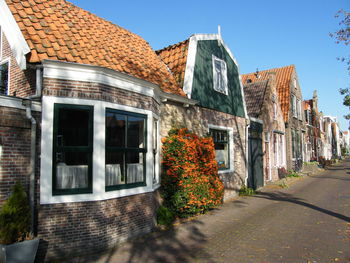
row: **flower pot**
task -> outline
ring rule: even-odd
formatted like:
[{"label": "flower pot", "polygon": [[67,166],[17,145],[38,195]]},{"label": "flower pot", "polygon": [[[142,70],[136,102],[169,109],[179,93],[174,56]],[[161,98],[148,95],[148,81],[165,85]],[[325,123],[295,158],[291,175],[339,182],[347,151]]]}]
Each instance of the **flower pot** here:
[{"label": "flower pot", "polygon": [[7,245],[1,245],[0,250],[0,262],[9,263],[32,263],[34,262],[39,243],[39,239],[34,239]]}]

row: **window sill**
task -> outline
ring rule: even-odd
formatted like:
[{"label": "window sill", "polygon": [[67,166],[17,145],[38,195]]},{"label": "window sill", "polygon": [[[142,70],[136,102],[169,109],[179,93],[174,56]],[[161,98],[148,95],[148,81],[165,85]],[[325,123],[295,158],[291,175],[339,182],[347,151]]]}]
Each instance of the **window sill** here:
[{"label": "window sill", "polygon": [[218,174],[220,174],[231,173],[235,171],[232,169],[228,169],[224,170],[218,170]]}]

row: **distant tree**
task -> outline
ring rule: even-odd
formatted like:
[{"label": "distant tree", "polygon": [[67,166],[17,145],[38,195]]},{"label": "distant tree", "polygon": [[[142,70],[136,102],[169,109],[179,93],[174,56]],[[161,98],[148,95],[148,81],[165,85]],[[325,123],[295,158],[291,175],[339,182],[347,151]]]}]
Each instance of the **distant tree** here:
[{"label": "distant tree", "polygon": [[[345,11],[346,10],[340,9],[335,16],[336,18],[340,18],[342,20],[338,23],[341,27],[339,30],[333,33],[330,33],[330,37],[335,38],[337,44],[345,44],[347,47],[350,43],[350,13]],[[343,104],[344,105],[350,108],[350,89],[349,87],[347,88],[341,88],[339,91],[341,95],[344,95]],[[346,63],[347,64],[347,68],[350,75],[350,55],[342,57],[336,59]],[[347,115],[343,117],[347,118],[345,119],[350,119],[350,114]]]}]

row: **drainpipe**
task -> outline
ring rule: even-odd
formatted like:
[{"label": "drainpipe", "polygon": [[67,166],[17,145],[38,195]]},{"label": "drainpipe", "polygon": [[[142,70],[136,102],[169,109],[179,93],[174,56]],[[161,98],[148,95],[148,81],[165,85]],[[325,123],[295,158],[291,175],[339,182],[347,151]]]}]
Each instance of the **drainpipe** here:
[{"label": "drainpipe", "polygon": [[246,130],[245,128],[246,136],[246,152],[245,156],[246,162],[246,170],[245,181],[245,185],[248,186],[248,180],[249,158],[249,138],[248,140],[249,134],[250,120],[247,120],[246,125]]},{"label": "drainpipe", "polygon": [[30,96],[26,99],[22,99],[22,103],[26,108],[26,116],[31,122],[31,147],[30,154],[31,152],[30,163],[30,174],[29,195],[29,199],[31,211],[31,233],[34,234],[35,222],[35,186],[36,154],[36,131],[37,123],[35,119],[32,115],[32,109],[31,111],[32,103],[32,99],[41,99],[42,83],[42,70],[43,66],[39,64],[36,68],[36,91],[35,95]]},{"label": "drainpipe", "polygon": [[31,211],[31,231],[32,235],[34,233],[35,207],[34,197],[35,195],[35,172],[36,140],[36,128],[37,124],[36,121],[32,115],[31,109],[32,101],[27,99],[23,99],[22,103],[26,108],[26,116],[31,122],[31,149],[30,154],[31,152],[30,163],[30,174],[29,195],[29,199]]}]

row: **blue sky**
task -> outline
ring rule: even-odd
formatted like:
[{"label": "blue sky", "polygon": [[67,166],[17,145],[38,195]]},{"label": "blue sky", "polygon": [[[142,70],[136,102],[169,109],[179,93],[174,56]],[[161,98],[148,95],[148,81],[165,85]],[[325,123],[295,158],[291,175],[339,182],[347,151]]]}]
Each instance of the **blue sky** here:
[{"label": "blue sky", "polygon": [[350,109],[342,105],[342,96],[338,93],[339,88],[350,86],[350,76],[347,71],[345,63],[337,61],[335,57],[349,55],[349,47],[335,44],[333,39],[329,37],[329,33],[337,30],[339,19],[333,18],[337,11],[342,8],[350,12],[350,0],[305,0],[283,1],[279,0],[213,1],[200,0],[154,1],[150,0],[146,1],[78,0],[70,0],[76,5],[129,30],[143,37],[155,50],[184,40],[196,33],[216,33],[220,24],[223,38],[235,56],[240,66],[240,74],[254,72],[257,67],[261,70],[295,64],[304,99],[311,99],[314,89],[318,90],[319,102],[319,110],[323,111],[325,115],[337,116],[342,130],[346,130],[350,125],[342,116],[348,114]]}]

